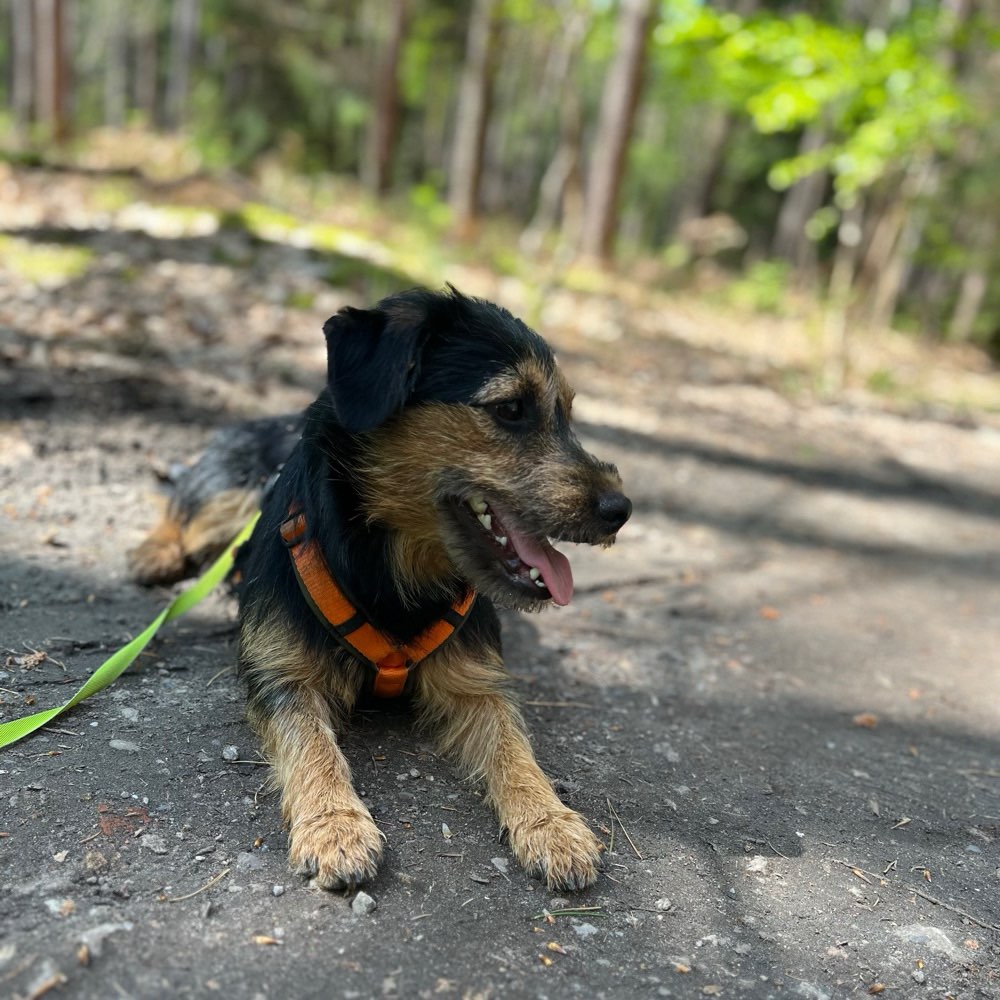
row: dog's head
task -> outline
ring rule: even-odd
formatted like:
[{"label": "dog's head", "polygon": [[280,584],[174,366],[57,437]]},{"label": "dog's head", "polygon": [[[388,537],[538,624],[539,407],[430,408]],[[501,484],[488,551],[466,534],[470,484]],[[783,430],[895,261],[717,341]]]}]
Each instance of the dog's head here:
[{"label": "dog's head", "polygon": [[418,590],[459,576],[503,606],[534,609],[549,601],[567,605],[574,589],[569,562],[549,540],[609,545],[632,511],[616,469],[585,452],[569,425],[573,395],[545,341],[503,308],[450,291],[447,295],[415,290],[386,299],[371,311],[345,309],[326,323],[329,394],[337,423],[361,442],[359,481],[368,517],[392,531],[397,572],[403,588]]}]

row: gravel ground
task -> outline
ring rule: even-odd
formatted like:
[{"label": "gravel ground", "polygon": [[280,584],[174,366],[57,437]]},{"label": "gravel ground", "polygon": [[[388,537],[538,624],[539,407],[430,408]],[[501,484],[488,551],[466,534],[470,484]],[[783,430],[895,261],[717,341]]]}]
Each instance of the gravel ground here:
[{"label": "gravel ground", "polygon": [[[221,592],[171,626],[116,684],[0,756],[0,995],[91,997],[621,997],[834,998],[859,996],[984,998],[1000,996],[1000,602],[1000,434],[984,420],[916,419],[869,407],[790,403],[726,356],[671,339],[666,316],[661,337],[635,334],[613,344],[561,326],[550,332],[580,393],[576,410],[586,444],[618,462],[637,510],[614,550],[570,552],[579,587],[570,608],[505,620],[505,649],[542,766],[608,845],[606,872],[591,891],[559,898],[519,871],[475,785],[464,783],[413,728],[403,705],[362,710],[343,741],[358,787],[388,841],[380,875],[354,897],[319,892],[286,869],[286,839],[234,677],[234,604]],[[304,405],[323,378],[321,319],[366,289],[330,286],[315,253],[234,233],[171,236],[67,215],[67,179],[3,194],[19,239],[33,246],[83,246],[93,253],[84,274],[46,284],[0,269],[0,720],[62,702],[105,657],[153,618],[172,592],[139,590],[125,580],[123,555],[154,519],[155,470],[195,454],[213,428],[237,417]]]}]

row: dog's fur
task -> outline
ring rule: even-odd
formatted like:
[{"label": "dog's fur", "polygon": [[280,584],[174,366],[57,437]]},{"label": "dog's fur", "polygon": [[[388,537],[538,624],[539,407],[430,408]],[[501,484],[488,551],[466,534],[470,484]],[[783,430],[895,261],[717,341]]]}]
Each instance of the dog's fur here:
[{"label": "dog's fur", "polygon": [[[326,323],[328,385],[303,417],[301,436],[264,501],[262,518],[238,558],[241,627],[240,668],[249,690],[248,714],[272,762],[290,837],[290,864],[328,888],[350,888],[375,874],[384,837],[356,793],[336,736],[364,688],[369,670],[338,643],[304,600],[279,529],[293,506],[305,512],[310,537],[317,539],[335,580],[378,631],[403,644],[437,620],[471,584],[480,594],[462,628],[418,666],[412,692],[420,718],[468,775],[481,779],[519,862],[554,888],[581,888],[595,882],[602,846],[581,816],[562,805],[534,758],[502,661],[499,623],[493,604],[535,611],[554,599],[565,604],[573,590],[568,565],[545,539],[609,545],[631,511],[616,470],[584,452],[569,426],[572,395],[547,344],[524,324],[496,305],[462,296],[415,290],[387,298],[370,311],[345,309]],[[165,520],[134,554],[133,571],[140,580],[167,577],[155,567],[186,565],[206,555],[187,540],[205,541],[192,526],[211,523],[213,539],[235,533],[245,510],[257,501],[265,471],[281,462],[260,445],[299,431],[293,417],[247,430],[249,444],[236,466],[215,456],[197,464],[216,491],[186,489],[187,502],[172,505]],[[486,500],[492,520],[511,536],[503,546],[482,526],[469,504]],[[536,585],[519,553],[544,569]]]}]

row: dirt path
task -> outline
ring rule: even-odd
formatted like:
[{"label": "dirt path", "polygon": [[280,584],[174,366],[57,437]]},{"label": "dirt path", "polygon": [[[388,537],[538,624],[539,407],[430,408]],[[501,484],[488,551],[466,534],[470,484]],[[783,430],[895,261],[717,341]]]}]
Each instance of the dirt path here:
[{"label": "dirt path", "polygon": [[[637,512],[613,551],[571,553],[579,586],[573,606],[534,618],[507,618],[505,648],[542,765],[609,844],[607,873],[592,891],[561,901],[518,870],[476,788],[462,783],[398,710],[361,714],[345,743],[358,785],[388,841],[372,914],[354,912],[351,899],[316,891],[287,871],[280,818],[242,714],[242,694],[232,672],[234,605],[219,594],[175,626],[114,686],[0,757],[0,995],[96,997],[811,997],[1000,997],[1000,967],[1000,433],[985,425],[908,419],[872,409],[795,405],[747,378],[734,358],[631,332],[612,345],[557,326],[550,331],[580,392],[576,409],[586,443],[619,462]],[[330,284],[331,257],[241,232],[121,232],[119,216],[97,220],[52,179],[1,198],[21,258],[0,276],[0,719],[62,702],[105,656],[149,621],[169,595],[138,590],[124,580],[123,553],[152,521],[153,468],[189,457],[220,423],[305,404],[322,380],[321,321],[342,303],[375,297],[392,275],[339,269],[347,284]],[[60,277],[27,276],[24,260],[40,249],[62,257]]]}]

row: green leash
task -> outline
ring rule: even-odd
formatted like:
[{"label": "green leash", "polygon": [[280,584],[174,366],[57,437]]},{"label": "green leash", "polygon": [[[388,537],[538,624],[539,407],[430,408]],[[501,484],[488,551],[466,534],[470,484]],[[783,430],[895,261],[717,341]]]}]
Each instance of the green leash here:
[{"label": "green leash", "polygon": [[111,684],[138,657],[164,623],[182,616],[206,597],[229,573],[232,567],[236,548],[249,537],[259,517],[258,511],[223,553],[195,583],[175,597],[144,631],[114,653],[99,666],[79,690],[62,706],[0,723],[0,748],[10,745],[33,732],[67,710]]}]

